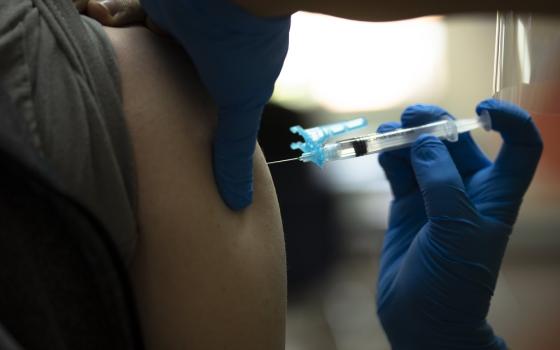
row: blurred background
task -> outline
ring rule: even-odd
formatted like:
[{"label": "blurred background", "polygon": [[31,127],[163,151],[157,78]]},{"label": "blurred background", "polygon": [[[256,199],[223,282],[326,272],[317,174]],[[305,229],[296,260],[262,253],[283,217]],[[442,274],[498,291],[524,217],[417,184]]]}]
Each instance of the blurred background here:
[{"label": "blurred background", "polygon": [[[508,16],[497,17],[493,14],[444,17],[430,17],[389,23],[364,23],[299,12],[293,18],[290,51],[275,91],[273,102],[265,111],[259,139],[267,160],[272,161],[298,156],[288,145],[298,139],[287,130],[292,124],[307,127],[364,116],[371,126],[362,133],[373,132],[381,122],[399,119],[401,111],[411,103],[430,103],[440,105],[458,118],[475,116],[474,109],[478,101],[494,95],[520,103],[532,113],[543,134],[545,150],[537,175],[526,197],[505,258],[489,318],[497,334],[504,336],[512,349],[560,349],[560,204],[560,135],[560,89],[550,84],[538,84],[545,78],[558,77],[560,62],[560,19]],[[295,162],[271,166],[283,216],[288,260],[289,303],[287,329],[287,350],[323,350],[390,349],[376,316],[375,299],[378,262],[391,196],[388,184],[375,156],[331,163],[321,169],[309,164]],[[476,131],[473,136],[492,158],[502,142],[497,134]],[[547,95],[546,107],[534,97]]]}]

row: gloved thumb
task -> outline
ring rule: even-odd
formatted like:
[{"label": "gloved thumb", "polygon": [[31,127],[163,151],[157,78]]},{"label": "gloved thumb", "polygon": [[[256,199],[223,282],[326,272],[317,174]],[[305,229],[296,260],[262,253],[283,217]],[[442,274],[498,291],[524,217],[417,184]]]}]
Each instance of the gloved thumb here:
[{"label": "gloved thumb", "polygon": [[263,106],[242,111],[220,109],[218,123],[213,142],[213,162],[214,174],[219,193],[227,206],[233,210],[240,210],[250,205],[252,201],[253,191],[253,157]]},{"label": "gloved thumb", "polygon": [[433,136],[423,135],[416,140],[411,149],[411,163],[420,189],[423,196],[426,213],[430,220],[437,220],[442,218],[451,219],[470,219],[471,215],[475,215],[475,211],[465,191],[464,184],[455,164],[446,147],[440,140]]}]

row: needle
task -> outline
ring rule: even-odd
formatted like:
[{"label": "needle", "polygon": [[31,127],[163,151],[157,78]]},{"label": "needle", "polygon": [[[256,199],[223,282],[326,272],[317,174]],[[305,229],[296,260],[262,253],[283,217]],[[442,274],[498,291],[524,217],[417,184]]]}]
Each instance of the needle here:
[{"label": "needle", "polygon": [[282,160],[270,162],[267,163],[268,165],[280,163],[292,161],[297,160],[299,160],[299,156],[298,158],[293,158]]}]

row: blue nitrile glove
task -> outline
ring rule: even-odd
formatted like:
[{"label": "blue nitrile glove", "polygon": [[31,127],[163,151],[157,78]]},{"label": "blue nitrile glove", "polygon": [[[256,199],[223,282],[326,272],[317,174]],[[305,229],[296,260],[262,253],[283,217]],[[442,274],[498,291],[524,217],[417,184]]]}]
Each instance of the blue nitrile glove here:
[{"label": "blue nitrile glove", "polygon": [[[542,142],[538,131],[527,112],[512,104],[495,100],[486,100],[477,105],[477,113],[487,110],[491,117],[493,129],[501,133],[504,143],[495,163],[490,162],[477,147],[469,134],[462,134],[457,143],[444,143],[432,136],[423,135],[408,149],[387,152],[380,155],[379,160],[391,185],[394,196],[382,252],[377,301],[379,317],[393,349],[506,349],[505,342],[494,334],[486,319],[503,255],[524,194],[530,184],[542,150]],[[447,112],[436,106],[416,105],[406,109],[402,116],[402,127],[411,127],[435,121]],[[381,125],[378,132],[387,132],[401,126],[399,122]]]},{"label": "blue nitrile glove", "polygon": [[253,155],[262,112],[273,91],[274,84],[282,67],[288,49],[290,17],[272,18],[259,18],[248,13],[227,0],[141,0],[143,6],[150,18],[178,40],[191,57],[203,82],[209,91],[218,107],[218,123],[213,142],[213,160],[214,174],[220,194],[227,205],[235,211],[244,208],[252,202],[253,184]]}]

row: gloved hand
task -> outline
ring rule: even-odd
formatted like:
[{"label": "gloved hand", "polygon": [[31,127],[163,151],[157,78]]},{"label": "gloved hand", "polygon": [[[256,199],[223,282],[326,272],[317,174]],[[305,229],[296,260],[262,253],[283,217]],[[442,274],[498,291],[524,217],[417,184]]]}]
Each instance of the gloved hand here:
[{"label": "gloved hand", "polygon": [[191,57],[203,82],[218,106],[218,123],[213,144],[213,159],[214,175],[221,195],[227,205],[234,210],[242,209],[252,202],[253,183],[252,160],[262,112],[273,91],[273,87],[283,64],[288,48],[290,21],[289,17],[266,19],[253,16],[227,0],[142,0],[142,5],[150,18],[179,41]]},{"label": "gloved hand", "polygon": [[[538,163],[543,146],[539,133],[527,112],[512,104],[495,100],[485,100],[476,107],[477,114],[487,109],[491,117],[493,129],[501,133],[504,143],[494,163],[490,162],[477,147],[469,134],[462,134],[457,143],[442,142],[433,136],[423,135],[408,149],[387,152],[380,155],[379,161],[385,171],[394,195],[382,252],[377,301],[378,315],[393,349],[506,349],[505,342],[494,334],[486,319],[503,255],[524,194],[530,183]],[[447,112],[436,106],[416,105],[405,110],[401,119],[403,127],[417,126],[437,120]],[[399,122],[381,125],[378,132],[387,132],[401,126]]]}]

